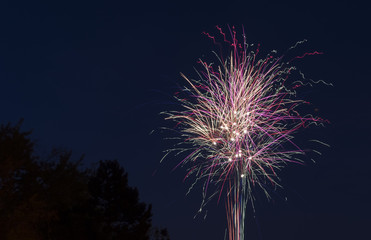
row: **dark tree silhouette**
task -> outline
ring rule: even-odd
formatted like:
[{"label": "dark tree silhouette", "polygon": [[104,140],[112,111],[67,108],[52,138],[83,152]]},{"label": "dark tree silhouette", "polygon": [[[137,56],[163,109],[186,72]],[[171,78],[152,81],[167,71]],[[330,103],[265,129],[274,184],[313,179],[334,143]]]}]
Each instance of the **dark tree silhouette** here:
[{"label": "dark tree silhouette", "polygon": [[25,132],[20,131],[22,120],[14,126],[10,124],[0,126],[0,240],[7,240],[95,240],[113,240],[117,239],[134,240],[169,240],[167,230],[153,227],[151,220],[151,206],[139,201],[138,189],[128,186],[128,175],[117,161],[100,161],[97,170],[80,170],[79,165],[83,157],[73,161],[71,151],[53,150],[45,159],[38,156],[34,153],[34,143],[30,138],[31,131]]},{"label": "dark tree silhouette", "polygon": [[81,171],[78,167],[82,157],[77,161],[71,161],[71,152],[53,150],[47,161],[43,161],[39,163],[39,168],[38,181],[41,186],[40,194],[42,199],[45,199],[45,207],[54,218],[48,219],[49,221],[39,225],[40,229],[43,234],[43,239],[53,239],[57,240],[68,239],[94,239],[94,230],[90,214],[91,208],[89,208],[89,194],[87,186],[87,176],[85,171]]},{"label": "dark tree silhouette", "polygon": [[154,227],[153,240],[170,240],[168,232],[166,228],[164,228],[160,229],[156,227],[155,229]]},{"label": "dark tree silhouette", "polygon": [[[37,187],[37,183],[35,175],[37,168],[36,158],[33,154],[34,143],[29,138],[30,132],[21,132],[20,129],[23,120],[14,126],[10,124],[0,126],[0,216],[0,239],[28,239],[35,239],[39,237],[38,233],[33,226],[38,224],[41,219],[45,217],[45,213],[40,209],[43,204],[36,193],[34,191]],[[38,209],[37,214],[33,216],[31,212],[35,213],[33,209]]]},{"label": "dark tree silhouette", "polygon": [[92,202],[102,220],[102,232],[110,239],[148,240],[151,226],[151,205],[139,202],[139,197],[138,190],[128,186],[128,177],[124,170],[116,160],[107,160],[105,161],[100,161],[99,166],[90,179],[89,184],[89,188],[92,198]]},{"label": "dark tree silhouette", "polygon": [[87,235],[89,229],[85,227],[76,228],[80,226],[86,216],[87,211],[81,213],[81,211],[88,202],[87,177],[85,173],[78,170],[78,162],[71,162],[71,152],[53,150],[48,159],[41,159],[34,154],[34,143],[30,140],[29,136],[32,132],[24,132],[20,131],[22,120],[14,126],[9,124],[0,126],[0,224],[0,239],[67,239],[63,236],[69,237],[69,239],[91,239],[80,235]]}]

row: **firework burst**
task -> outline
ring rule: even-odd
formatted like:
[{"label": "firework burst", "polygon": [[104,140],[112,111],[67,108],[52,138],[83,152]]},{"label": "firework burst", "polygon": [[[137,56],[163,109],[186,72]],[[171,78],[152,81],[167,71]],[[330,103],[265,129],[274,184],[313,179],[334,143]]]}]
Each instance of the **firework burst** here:
[{"label": "firework burst", "polygon": [[[311,115],[301,115],[298,109],[307,102],[296,98],[296,88],[307,84],[301,80],[292,81],[288,87],[289,76],[297,69],[290,64],[294,58],[289,61],[283,61],[283,57],[274,57],[275,51],[259,59],[259,46],[248,46],[244,33],[242,43],[238,42],[234,28],[230,29],[232,41],[227,40],[223,31],[218,28],[231,50],[226,59],[217,56],[219,64],[209,64],[201,60],[199,62],[203,67],[198,80],[189,79],[182,74],[188,85],[176,97],[183,107],[182,111],[166,112],[166,119],[177,122],[175,129],[180,133],[180,145],[167,152],[188,152],[187,156],[178,165],[189,164],[189,168],[186,178],[193,175],[197,181],[204,179],[204,197],[211,182],[216,187],[219,198],[225,193],[228,224],[229,239],[243,240],[244,236],[244,223],[246,203],[253,199],[252,190],[256,187],[262,188],[268,197],[267,185],[279,186],[277,172],[288,163],[298,163],[302,162],[297,156],[305,153],[293,142],[293,134],[303,127],[313,124],[318,124],[324,121]],[[295,58],[301,58],[306,55],[321,54],[318,52],[304,54]],[[209,37],[215,41],[215,37],[205,34]]]}]

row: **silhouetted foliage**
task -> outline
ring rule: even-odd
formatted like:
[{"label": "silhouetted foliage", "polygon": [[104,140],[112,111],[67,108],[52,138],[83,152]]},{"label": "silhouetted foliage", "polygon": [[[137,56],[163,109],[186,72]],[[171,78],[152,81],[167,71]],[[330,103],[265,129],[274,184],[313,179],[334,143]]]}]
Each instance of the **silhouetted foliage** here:
[{"label": "silhouetted foliage", "polygon": [[158,229],[160,228],[154,228],[153,239],[156,240],[170,240],[168,232],[166,228]]},{"label": "silhouetted foliage", "polygon": [[144,240],[149,239],[149,231],[151,227],[151,205],[147,206],[146,204],[139,202],[139,196],[137,188],[128,187],[128,179],[127,174],[117,161],[108,161],[100,161],[98,169],[93,174],[89,182],[89,188],[92,198],[93,205],[95,206],[100,218],[102,219],[102,232],[110,239],[129,239]]},{"label": "silhouetted foliage", "polygon": [[83,159],[82,157],[77,161],[71,161],[71,152],[53,150],[48,161],[41,161],[39,165],[40,173],[38,177],[38,181],[41,186],[40,196],[46,200],[46,206],[49,211],[54,217],[42,225],[43,239],[91,239],[92,235],[89,214],[90,210],[88,206],[89,200],[89,193],[87,187],[87,177],[86,172],[83,172],[78,169],[79,163]]},{"label": "silhouetted foliage", "polygon": [[53,149],[47,159],[42,159],[34,153],[34,142],[30,140],[31,131],[25,132],[20,131],[22,120],[13,126],[9,124],[0,126],[0,240],[62,240],[67,239],[92,240],[113,240],[117,239],[134,240],[169,240],[167,229],[159,229],[152,226],[151,217],[152,217],[151,206],[139,201],[138,189],[128,186],[128,175],[116,160],[100,161],[97,169],[91,170],[82,170],[78,168],[83,157],[73,161],[71,152]]},{"label": "silhouetted foliage", "polygon": [[[0,216],[0,239],[25,239],[29,237],[34,239],[38,237],[38,232],[34,230],[33,225],[37,225],[41,218],[45,217],[43,211],[39,210],[43,204],[36,193],[38,186],[35,172],[38,170],[36,162],[36,157],[33,156],[33,148],[34,144],[29,138],[30,132],[20,132],[22,120],[13,127],[9,124],[0,126]],[[31,216],[30,209],[38,209],[38,216]]]}]

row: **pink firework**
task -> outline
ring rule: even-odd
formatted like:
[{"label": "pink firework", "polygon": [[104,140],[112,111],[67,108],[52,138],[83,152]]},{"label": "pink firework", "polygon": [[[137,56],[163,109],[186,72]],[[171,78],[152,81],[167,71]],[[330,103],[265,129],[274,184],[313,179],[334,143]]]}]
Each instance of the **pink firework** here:
[{"label": "pink firework", "polygon": [[[298,111],[299,106],[307,102],[296,98],[296,89],[306,84],[301,80],[292,81],[292,87],[287,86],[288,77],[296,70],[291,64],[292,60],[284,62],[282,57],[273,57],[274,51],[263,58],[259,58],[259,45],[253,49],[247,43],[243,33],[243,42],[238,42],[234,28],[231,29],[232,41],[227,40],[223,31],[217,27],[224,38],[224,42],[229,43],[231,51],[226,59],[218,58],[219,64],[209,64],[201,60],[198,62],[203,66],[203,70],[199,73],[200,79],[192,80],[183,75],[189,86],[183,88],[181,95],[186,97],[175,96],[185,110],[166,113],[166,119],[176,121],[176,129],[181,133],[179,146],[167,152],[189,152],[179,165],[186,164],[190,166],[186,178],[190,176],[196,176],[197,181],[204,179],[204,197],[210,183],[217,187],[219,198],[225,193],[226,197],[229,239],[244,240],[244,220],[247,201],[252,200],[252,190],[256,187],[260,187],[268,195],[265,185],[279,186],[277,172],[288,163],[301,163],[297,156],[305,153],[293,142],[293,136],[298,130],[311,124],[319,124],[325,120],[309,115],[302,116]],[[295,57],[300,59],[306,55],[321,54],[314,52]],[[205,33],[209,37],[215,42],[215,37]]]}]

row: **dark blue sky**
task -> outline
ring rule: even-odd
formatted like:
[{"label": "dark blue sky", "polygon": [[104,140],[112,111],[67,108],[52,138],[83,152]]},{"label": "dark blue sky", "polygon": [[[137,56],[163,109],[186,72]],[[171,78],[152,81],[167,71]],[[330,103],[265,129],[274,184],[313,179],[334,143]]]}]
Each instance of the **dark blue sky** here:
[{"label": "dark blue sky", "polygon": [[[369,7],[357,1],[294,1],[282,3],[275,1],[230,1],[138,1],[134,2],[116,1],[0,1],[0,121],[4,123],[25,118],[24,130],[33,129],[33,137],[38,141],[38,151],[45,152],[53,146],[72,149],[76,157],[86,153],[86,167],[102,159],[118,159],[129,173],[130,184],[138,187],[142,200],[153,204],[154,222],[168,228],[172,240],[223,239],[225,226],[224,206],[213,201],[209,205],[206,221],[202,216],[193,219],[201,200],[201,192],[197,190],[185,197],[190,182],[182,183],[185,169],[171,170],[180,159],[170,159],[159,165],[163,150],[169,147],[161,134],[148,135],[151,131],[167,125],[157,113],[171,108],[172,94],[178,85],[184,85],[179,72],[192,76],[199,57],[209,56],[214,46],[201,32],[217,33],[214,25],[244,27],[249,43],[261,43],[261,48],[266,50],[277,49],[281,53],[299,40],[309,39],[303,49],[310,51],[319,50],[325,54],[306,58],[299,64],[304,73],[314,79],[323,79],[334,84],[333,88],[321,86],[310,90],[306,97],[319,107],[319,115],[330,120],[332,125],[313,131],[318,138],[330,144],[332,148],[322,149],[323,155],[317,159],[317,164],[310,164],[306,167],[290,167],[281,174],[286,190],[278,192],[271,203],[259,198],[255,220],[248,211],[247,237],[254,239],[364,239],[370,224],[370,160],[369,149],[371,129],[369,60],[370,56],[370,26]],[[290,199],[287,203],[281,200],[285,195]]]}]

